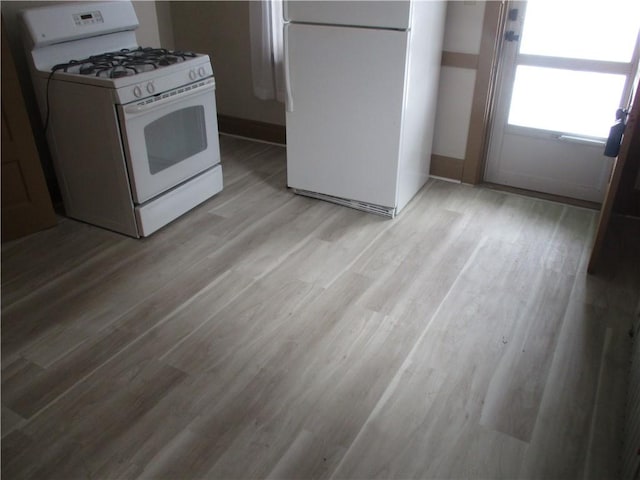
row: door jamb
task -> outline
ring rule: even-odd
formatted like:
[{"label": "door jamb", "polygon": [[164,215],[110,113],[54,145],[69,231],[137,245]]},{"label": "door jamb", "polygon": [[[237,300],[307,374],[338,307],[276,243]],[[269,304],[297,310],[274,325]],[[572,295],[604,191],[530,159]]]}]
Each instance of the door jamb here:
[{"label": "door jamb", "polygon": [[502,41],[507,21],[508,1],[503,0],[499,1],[486,1],[481,40],[471,114],[464,163],[463,161],[462,182],[469,184],[477,184],[483,181],[490,128],[491,117],[495,96],[495,91],[499,61],[502,49]]}]

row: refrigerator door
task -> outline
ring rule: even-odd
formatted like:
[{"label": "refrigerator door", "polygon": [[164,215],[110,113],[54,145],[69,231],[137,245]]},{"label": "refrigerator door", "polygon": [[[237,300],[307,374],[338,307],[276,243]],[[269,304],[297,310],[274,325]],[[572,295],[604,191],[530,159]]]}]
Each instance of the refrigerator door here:
[{"label": "refrigerator door", "polygon": [[284,1],[284,19],[293,22],[334,25],[355,26],[407,30],[410,24],[411,4],[410,0],[398,0],[396,1]]},{"label": "refrigerator door", "polygon": [[290,92],[286,121],[288,185],[293,188],[389,207],[396,207],[398,167],[405,79],[408,32],[310,25],[290,24],[284,29]]}]

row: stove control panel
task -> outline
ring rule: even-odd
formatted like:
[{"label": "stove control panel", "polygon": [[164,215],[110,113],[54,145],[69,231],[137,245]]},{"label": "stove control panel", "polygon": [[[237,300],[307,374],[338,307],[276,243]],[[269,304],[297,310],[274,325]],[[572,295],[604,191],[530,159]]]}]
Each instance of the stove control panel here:
[{"label": "stove control panel", "polygon": [[117,78],[113,80],[116,90],[116,103],[124,105],[153,97],[161,97],[166,92],[197,82],[205,81],[210,78],[213,80],[213,71],[208,55],[198,55],[198,57],[189,59],[187,63],[179,63],[166,67],[148,71],[134,75]]},{"label": "stove control panel", "polygon": [[99,23],[104,23],[101,11],[95,11],[91,12],[73,14],[74,23],[79,26],[83,25],[87,25]]},{"label": "stove control panel", "polygon": [[134,86],[132,91],[135,97],[137,98],[141,98],[145,90],[148,95],[152,95],[156,93],[156,88],[153,82],[154,81],[149,81],[149,82],[144,85],[145,86],[139,85]]},{"label": "stove control panel", "polygon": [[138,21],[133,5],[130,1],[98,2],[79,3],[75,2],[49,3],[40,7],[25,9],[19,14],[26,29],[27,48],[36,48],[104,35],[117,32],[133,32],[138,26]]}]

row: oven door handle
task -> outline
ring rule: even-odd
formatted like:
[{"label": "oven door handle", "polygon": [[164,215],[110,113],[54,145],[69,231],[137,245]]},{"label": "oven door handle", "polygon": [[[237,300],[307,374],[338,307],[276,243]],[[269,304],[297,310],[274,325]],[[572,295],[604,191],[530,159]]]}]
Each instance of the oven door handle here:
[{"label": "oven door handle", "polygon": [[143,114],[160,107],[180,101],[186,98],[206,92],[207,91],[215,91],[215,80],[211,78],[191,88],[188,86],[177,90],[172,94],[166,93],[158,95],[157,99],[145,104],[131,104],[124,107],[125,114],[130,115],[134,115]]}]

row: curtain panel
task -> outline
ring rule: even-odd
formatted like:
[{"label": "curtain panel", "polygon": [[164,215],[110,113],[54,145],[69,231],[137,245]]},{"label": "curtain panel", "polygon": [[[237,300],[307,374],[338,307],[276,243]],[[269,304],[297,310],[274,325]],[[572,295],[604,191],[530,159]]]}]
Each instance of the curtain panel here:
[{"label": "curtain panel", "polygon": [[259,1],[251,1],[249,6],[251,47],[251,61],[253,89],[255,96],[263,100],[276,100],[284,103],[285,97],[283,55],[283,30],[284,26],[283,19],[282,0],[263,0]]}]

